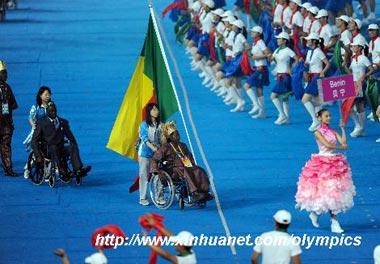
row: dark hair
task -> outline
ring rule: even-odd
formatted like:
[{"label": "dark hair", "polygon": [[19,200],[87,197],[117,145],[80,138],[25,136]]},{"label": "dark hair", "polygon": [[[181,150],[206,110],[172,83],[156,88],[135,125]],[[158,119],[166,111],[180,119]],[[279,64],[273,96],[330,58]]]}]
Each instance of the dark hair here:
[{"label": "dark hair", "polygon": [[276,226],[280,229],[287,230],[290,224],[283,224],[276,222]]},{"label": "dark hair", "polygon": [[[154,103],[149,103],[146,105],[145,112],[145,118],[146,118],[145,120],[148,125],[148,126],[152,126],[153,125],[152,118],[150,113],[153,108],[156,107],[158,109],[159,109],[158,104]],[[158,125],[160,122],[160,115],[159,114],[156,121]]]},{"label": "dark hair", "polygon": [[321,117],[324,112],[328,112],[328,110],[324,108],[322,108],[322,109],[318,111],[316,115],[317,117]]},{"label": "dark hair", "polygon": [[36,103],[39,107],[40,105],[41,107],[42,101],[40,97],[45,91],[48,91],[50,94],[51,96],[51,91],[49,87],[45,86],[41,86],[39,89],[39,90],[36,96]]},{"label": "dark hair", "polygon": [[55,108],[57,110],[56,104],[52,101],[49,101],[47,105],[47,109],[51,108]]}]

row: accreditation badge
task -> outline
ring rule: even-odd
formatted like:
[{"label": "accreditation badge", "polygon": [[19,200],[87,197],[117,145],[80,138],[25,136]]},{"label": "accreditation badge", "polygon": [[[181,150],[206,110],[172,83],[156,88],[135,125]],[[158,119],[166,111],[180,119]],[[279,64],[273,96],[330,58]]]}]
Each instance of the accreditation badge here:
[{"label": "accreditation badge", "polygon": [[192,163],[188,157],[187,156],[183,156],[185,157],[181,158],[182,164],[183,162],[184,166],[189,168],[193,167]]}]

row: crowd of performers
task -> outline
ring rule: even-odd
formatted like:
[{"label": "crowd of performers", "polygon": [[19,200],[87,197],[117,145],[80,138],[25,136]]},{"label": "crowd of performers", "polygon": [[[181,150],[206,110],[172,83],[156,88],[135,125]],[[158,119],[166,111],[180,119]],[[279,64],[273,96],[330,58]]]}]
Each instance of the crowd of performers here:
[{"label": "crowd of performers", "polygon": [[[175,27],[176,39],[185,46],[185,51],[191,60],[191,69],[199,72],[199,77],[203,78],[202,84],[223,99],[224,104],[232,106],[230,112],[243,112],[246,106],[244,90],[252,105],[248,113],[254,120],[266,118],[265,102],[263,88],[271,89],[270,99],[278,113],[275,125],[290,124],[291,110],[289,102],[292,96],[303,104],[311,122],[309,130],[315,134],[319,149],[319,153],[312,156],[303,169],[298,184],[296,203],[298,208],[307,210],[314,226],[319,227],[318,216],[323,213],[331,213],[331,231],[339,233],[344,232],[335,215],[352,207],[355,190],[349,165],[344,155],[333,153],[337,149],[347,149],[345,128],[349,115],[355,125],[350,137],[365,136],[366,119],[377,120],[380,113],[378,91],[380,76],[380,49],[379,26],[373,23],[368,25],[368,21],[375,17],[372,13],[362,21],[352,12],[352,3],[348,1],[312,1],[303,3],[299,0],[278,0],[274,3],[263,1],[236,1],[234,8],[230,10],[224,9],[225,1],[210,0],[186,1],[178,0],[164,10],[163,16],[170,10],[170,18],[176,22]],[[330,128],[331,115],[325,107],[333,104],[321,101],[318,86],[318,79],[352,73],[357,96],[343,102],[342,107],[344,119],[339,123],[343,133],[338,133]],[[274,75],[274,83],[271,83],[270,73]],[[365,109],[371,109],[367,117]],[[350,17],[341,13],[350,13]],[[374,8],[370,2],[372,12]]]}]

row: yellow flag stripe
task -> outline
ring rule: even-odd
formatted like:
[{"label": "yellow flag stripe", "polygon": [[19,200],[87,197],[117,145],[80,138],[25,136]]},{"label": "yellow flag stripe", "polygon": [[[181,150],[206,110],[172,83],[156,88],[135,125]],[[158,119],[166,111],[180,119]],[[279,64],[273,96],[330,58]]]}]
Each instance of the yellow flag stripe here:
[{"label": "yellow flag stripe", "polygon": [[142,121],[142,112],[147,103],[148,103],[154,94],[153,81],[144,74],[144,57],[139,57],[139,59],[135,70],[130,82],[117,116],[106,147],[124,156],[126,156],[137,161],[137,153],[134,146],[138,137],[139,127]]}]

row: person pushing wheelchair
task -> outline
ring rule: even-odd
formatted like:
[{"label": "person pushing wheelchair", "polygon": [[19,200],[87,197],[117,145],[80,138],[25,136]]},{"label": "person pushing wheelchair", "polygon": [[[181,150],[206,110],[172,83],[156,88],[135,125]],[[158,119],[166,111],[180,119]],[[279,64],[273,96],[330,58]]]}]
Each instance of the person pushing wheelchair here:
[{"label": "person pushing wheelchair", "polygon": [[52,101],[47,104],[47,116],[38,121],[37,125],[32,137],[32,148],[38,164],[42,164],[44,159],[42,147],[47,147],[53,161],[57,163],[61,179],[65,182],[70,182],[72,175],[69,173],[65,157],[65,139],[69,140],[70,148],[69,152],[74,170],[75,177],[83,177],[91,170],[91,166],[84,166],[80,158],[78,145],[74,136],[70,129],[68,121],[58,116],[56,105]]},{"label": "person pushing wheelchair", "polygon": [[165,123],[162,127],[162,145],[154,154],[150,164],[150,173],[155,174],[160,174],[160,162],[166,161],[165,170],[169,175],[182,178],[186,181],[189,188],[189,192],[192,196],[195,203],[201,203],[213,199],[213,197],[209,192],[209,178],[203,169],[196,165],[192,155],[185,144],[181,142],[179,133],[174,122],[172,121]]}]

